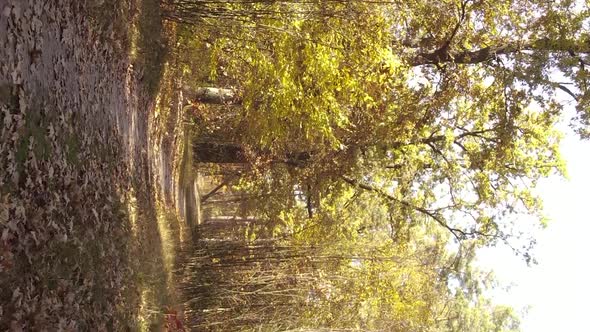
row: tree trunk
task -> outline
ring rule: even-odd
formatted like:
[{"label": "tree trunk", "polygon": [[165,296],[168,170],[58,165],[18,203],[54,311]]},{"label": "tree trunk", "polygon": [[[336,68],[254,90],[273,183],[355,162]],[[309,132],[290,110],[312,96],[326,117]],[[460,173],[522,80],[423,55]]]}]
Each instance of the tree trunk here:
[{"label": "tree trunk", "polygon": [[[248,163],[249,161],[244,150],[240,145],[229,143],[193,142],[194,163]],[[284,163],[291,166],[298,167],[303,167],[307,161],[311,158],[312,154],[309,152],[291,152],[293,153],[288,153],[283,157],[277,157],[275,162]]]},{"label": "tree trunk", "polygon": [[242,147],[238,145],[227,143],[210,143],[205,142],[201,143],[195,143],[193,144],[195,163],[247,163],[248,161]]},{"label": "tree trunk", "polygon": [[227,88],[205,87],[200,87],[196,89],[191,89],[187,86],[184,86],[183,91],[184,96],[190,100],[208,104],[227,105],[237,105],[241,103],[241,100],[235,90]]}]

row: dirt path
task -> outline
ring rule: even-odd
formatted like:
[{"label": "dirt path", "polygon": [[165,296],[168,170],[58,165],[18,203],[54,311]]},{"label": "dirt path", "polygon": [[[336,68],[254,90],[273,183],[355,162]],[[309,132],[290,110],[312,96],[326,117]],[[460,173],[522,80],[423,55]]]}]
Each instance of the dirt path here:
[{"label": "dirt path", "polygon": [[179,236],[179,223],[165,205],[156,199],[161,179],[172,180],[174,142],[163,143],[162,139],[150,137],[150,115],[156,109],[152,83],[146,80],[146,69],[130,53],[134,43],[128,39],[130,22],[140,16],[142,1],[18,0],[0,0],[0,330],[66,330],[147,329],[162,323],[165,302],[170,302],[169,275],[161,268],[170,264]]}]

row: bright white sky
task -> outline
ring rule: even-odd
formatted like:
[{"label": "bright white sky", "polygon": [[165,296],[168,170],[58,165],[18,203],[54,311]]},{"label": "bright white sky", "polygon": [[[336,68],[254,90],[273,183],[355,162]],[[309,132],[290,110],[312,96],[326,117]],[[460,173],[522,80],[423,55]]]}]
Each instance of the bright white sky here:
[{"label": "bright white sky", "polygon": [[[579,332],[590,332],[590,182],[590,141],[582,141],[565,125],[561,125],[566,135],[561,145],[562,156],[566,160],[569,178],[566,180],[556,176],[545,180],[537,188],[544,201],[545,213],[551,220],[548,227],[539,234],[535,256],[539,264],[529,268],[506,248],[493,248],[481,252],[480,261],[484,267],[493,269],[499,280],[505,285],[514,284],[508,291],[492,291],[494,302],[509,304],[516,308],[530,306],[521,324],[522,332],[552,332],[556,331]],[[588,0],[577,0],[577,7],[580,11],[588,6]],[[563,94],[561,99],[567,104],[572,99]],[[574,113],[571,103],[567,113]]]},{"label": "bright white sky", "polygon": [[567,162],[569,179],[564,179],[556,176],[543,181],[537,189],[544,201],[545,211],[551,220],[548,227],[539,234],[535,255],[539,265],[528,268],[524,262],[516,257],[506,248],[494,248],[482,251],[480,261],[483,266],[494,270],[498,279],[506,285],[511,283],[514,285],[507,291],[493,291],[494,302],[508,304],[518,307],[531,306],[521,325],[523,332],[544,332],[565,331],[569,332],[590,331],[590,204],[590,142],[581,140],[573,134],[571,130],[566,130],[566,136],[562,142],[562,155]]}]

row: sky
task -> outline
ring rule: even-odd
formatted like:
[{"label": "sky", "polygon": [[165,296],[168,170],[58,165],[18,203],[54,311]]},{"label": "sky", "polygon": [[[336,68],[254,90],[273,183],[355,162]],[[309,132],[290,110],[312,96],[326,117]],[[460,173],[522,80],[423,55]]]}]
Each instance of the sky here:
[{"label": "sky", "polygon": [[530,306],[522,322],[521,329],[525,332],[564,331],[573,332],[590,330],[590,245],[590,141],[583,141],[566,128],[566,135],[561,144],[562,157],[567,161],[568,179],[556,176],[543,180],[537,188],[544,202],[544,212],[550,219],[549,226],[538,234],[535,254],[538,264],[528,268],[523,260],[515,257],[509,249],[502,247],[486,249],[481,252],[479,261],[482,266],[493,269],[498,280],[505,285],[511,285],[508,290],[496,290],[492,292],[494,302],[508,304],[518,308]]},{"label": "sky", "polygon": [[[539,264],[528,267],[523,260],[515,257],[512,251],[505,247],[488,248],[479,252],[478,259],[482,267],[493,270],[499,282],[504,285],[511,285],[508,289],[495,289],[491,294],[495,303],[511,305],[516,308],[528,308],[522,320],[521,328],[522,332],[553,332],[557,331],[578,332],[590,332],[590,141],[582,141],[567,125],[565,121],[559,127],[565,135],[561,143],[561,155],[567,163],[568,178],[553,176],[540,182],[537,190],[544,202],[544,212],[550,219],[549,226],[536,235],[537,245],[533,255]],[[559,91],[560,99],[566,106],[565,119],[569,119],[574,112],[571,99]],[[576,0],[576,10],[586,9],[589,0]],[[563,76],[554,72],[555,81],[563,81]]]}]

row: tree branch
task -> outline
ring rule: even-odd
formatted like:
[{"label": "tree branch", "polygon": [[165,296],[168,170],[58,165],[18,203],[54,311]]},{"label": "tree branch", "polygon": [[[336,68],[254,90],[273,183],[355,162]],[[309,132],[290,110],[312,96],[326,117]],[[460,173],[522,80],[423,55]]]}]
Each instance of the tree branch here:
[{"label": "tree branch", "polygon": [[515,42],[510,42],[493,46],[490,46],[475,50],[460,52],[439,52],[438,50],[431,53],[422,53],[410,61],[411,66],[417,66],[429,64],[451,63],[460,64],[475,64],[484,62],[495,59],[499,55],[507,55],[527,50],[532,51],[566,52],[569,53],[573,52],[578,53],[590,53],[590,43],[579,40],[562,40],[541,39],[527,43]]},{"label": "tree branch", "polygon": [[229,178],[228,178],[223,181],[217,186],[208,193],[205,195],[201,197],[201,203],[205,202],[208,199],[214,195],[221,189],[225,186],[229,184],[233,179],[240,175],[240,173],[239,173],[231,175]]},{"label": "tree branch", "polygon": [[436,57],[444,56],[448,54],[449,47],[459,30],[466,17],[466,9],[467,5],[470,0],[462,1],[459,10],[459,17],[457,22],[453,30],[450,35],[442,46],[433,53],[431,54]]},{"label": "tree branch", "polygon": [[437,222],[441,226],[448,230],[459,242],[467,238],[471,234],[460,229],[449,226],[437,213],[418,206],[416,206],[406,201],[398,199],[380,189],[370,185],[358,181],[342,175],[340,177],[346,182],[352,186],[361,188],[376,193],[383,198],[400,204],[415,210],[429,217]]},{"label": "tree branch", "polygon": [[554,86],[559,89],[563,91],[572,97],[576,102],[578,101],[578,97],[568,88],[562,84],[557,83],[553,83]]}]

